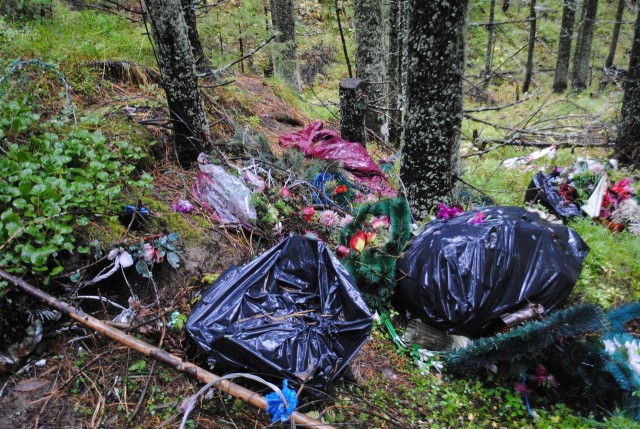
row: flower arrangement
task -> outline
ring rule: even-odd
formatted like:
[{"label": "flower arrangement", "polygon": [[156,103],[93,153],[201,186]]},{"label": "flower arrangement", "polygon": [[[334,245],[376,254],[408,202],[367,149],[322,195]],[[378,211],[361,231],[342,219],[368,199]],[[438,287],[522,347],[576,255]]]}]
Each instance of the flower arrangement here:
[{"label": "flower arrangement", "polygon": [[395,275],[395,262],[410,237],[410,229],[411,221],[409,207],[405,199],[398,199],[386,199],[380,202],[371,204],[363,204],[355,210],[353,219],[341,230],[337,252],[339,256],[342,255],[342,262],[357,282],[365,300],[372,306],[378,308],[387,305],[395,289],[396,282]]}]

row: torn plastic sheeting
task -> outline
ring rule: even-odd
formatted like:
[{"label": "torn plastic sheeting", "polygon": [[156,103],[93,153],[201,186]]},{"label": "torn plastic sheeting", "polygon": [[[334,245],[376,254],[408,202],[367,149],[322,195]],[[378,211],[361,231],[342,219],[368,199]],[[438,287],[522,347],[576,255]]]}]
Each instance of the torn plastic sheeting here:
[{"label": "torn plastic sheeting", "polygon": [[500,316],[530,303],[541,304],[547,312],[562,305],[580,275],[589,248],[576,232],[567,227],[546,222],[537,215],[519,207],[492,207],[480,210],[488,217],[480,224],[468,223],[478,212],[468,212],[447,221],[431,221],[422,234],[413,241],[403,258],[398,261],[396,302],[413,316],[451,333],[473,337],[487,333]]},{"label": "torn plastic sheeting", "polygon": [[525,194],[524,204],[536,203],[538,202],[546,208],[553,211],[559,216],[564,219],[575,217],[583,217],[582,213],[579,207],[573,203],[567,203],[559,192],[553,182],[554,176],[551,174],[546,175],[540,171],[533,178]]},{"label": "torn plastic sheeting", "polygon": [[196,198],[211,210],[216,220],[224,224],[239,224],[249,228],[255,223],[257,216],[256,211],[251,202],[251,192],[242,179],[228,173],[220,166],[212,164],[200,165],[201,172],[197,176],[193,188],[193,193]]},{"label": "torn plastic sheeting", "polygon": [[323,243],[300,236],[292,235],[245,266],[228,269],[203,295],[202,299],[194,306],[187,322],[187,331],[210,357],[210,363],[252,371],[262,372],[320,387],[340,377],[371,331],[372,317],[356,286],[346,270]]},{"label": "torn plastic sheeting", "polygon": [[317,121],[310,124],[298,132],[287,134],[280,137],[279,142],[284,147],[295,147],[303,151],[306,155],[330,161],[340,162],[344,168],[353,174],[357,181],[363,184],[373,191],[377,192],[386,197],[397,197],[397,191],[391,187],[382,170],[370,156],[364,147],[359,142],[350,142],[342,139],[336,131],[323,129],[323,122]]}]

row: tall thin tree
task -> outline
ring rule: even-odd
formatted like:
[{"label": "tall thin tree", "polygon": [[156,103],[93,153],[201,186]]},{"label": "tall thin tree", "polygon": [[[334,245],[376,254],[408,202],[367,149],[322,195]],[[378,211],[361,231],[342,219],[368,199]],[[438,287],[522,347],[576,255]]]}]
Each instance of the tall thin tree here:
[{"label": "tall thin tree", "polygon": [[301,90],[300,75],[299,71],[295,27],[294,5],[292,0],[270,0],[273,28],[276,35],[276,41],[282,46],[282,50],[274,60],[276,74],[283,78],[298,92]]},{"label": "tall thin tree", "polygon": [[409,29],[407,37],[409,59],[406,109],[407,115],[401,169],[401,178],[406,188],[413,214],[421,218],[425,217],[438,202],[451,200],[459,156],[459,140],[462,117],[465,58],[466,24],[468,8],[468,0],[409,0]]},{"label": "tall thin tree", "polygon": [[356,77],[365,81],[365,95],[370,106],[365,117],[365,124],[367,128],[377,134],[383,122],[384,114],[373,109],[374,106],[378,107],[386,105],[383,82],[385,77],[385,58],[382,14],[383,16],[382,0],[354,0],[354,9],[356,52]]},{"label": "tall thin tree", "polygon": [[146,0],[147,12],[151,24],[159,68],[163,79],[163,87],[166,94],[173,126],[173,130],[179,161],[183,166],[187,166],[196,160],[204,145],[209,139],[209,130],[206,116],[200,97],[196,73],[196,63],[189,37],[189,32],[180,0]]},{"label": "tall thin tree", "polygon": [[640,168],[640,8],[637,13],[634,36],[631,51],[627,78],[624,83],[624,93],[618,130],[618,135],[616,141],[616,150],[621,160],[628,163],[633,164],[636,168]]},{"label": "tall thin tree", "polygon": [[616,15],[609,51],[607,58],[605,62],[605,68],[610,68],[614,64],[615,54],[616,53],[619,36],[621,26],[625,7],[625,0],[618,0]]},{"label": "tall thin tree", "polygon": [[576,46],[574,58],[572,77],[572,85],[573,89],[579,91],[587,88],[590,82],[590,60],[598,5],[598,0],[585,0],[584,7],[584,16],[580,28],[580,32]]},{"label": "tall thin tree", "polygon": [[486,54],[485,61],[485,66],[484,81],[483,86],[485,89],[489,86],[491,75],[493,52],[495,43],[496,35],[496,28],[494,24],[495,16],[495,8],[496,0],[491,0],[489,8],[489,16],[487,28],[488,33]]},{"label": "tall thin tree", "polygon": [[530,0],[530,11],[529,15],[530,25],[529,40],[527,61],[525,78],[522,89],[523,92],[528,92],[530,86],[533,73],[533,63],[535,46],[536,32],[537,21],[536,8],[536,0]]},{"label": "tall thin tree", "polygon": [[564,0],[563,12],[560,33],[553,87],[554,92],[562,92],[568,87],[568,78],[570,59],[571,47],[574,30],[575,17],[576,13],[576,0]]}]

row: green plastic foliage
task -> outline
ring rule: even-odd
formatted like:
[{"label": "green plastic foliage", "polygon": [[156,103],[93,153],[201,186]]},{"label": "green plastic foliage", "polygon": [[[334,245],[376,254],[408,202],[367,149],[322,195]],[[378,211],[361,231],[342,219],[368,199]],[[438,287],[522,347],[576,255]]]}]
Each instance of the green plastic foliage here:
[{"label": "green plastic foliage", "polygon": [[396,286],[395,271],[396,261],[410,237],[411,220],[409,207],[405,199],[400,198],[396,199],[387,199],[375,204],[365,204],[357,208],[354,212],[354,220],[342,229],[339,240],[342,245],[348,246],[352,237],[359,231],[370,229],[367,225],[369,219],[374,216],[388,216],[390,220],[390,235],[385,243],[379,246],[368,246],[359,254],[353,250],[341,261],[356,281],[367,303],[374,308],[378,308],[387,306]]}]

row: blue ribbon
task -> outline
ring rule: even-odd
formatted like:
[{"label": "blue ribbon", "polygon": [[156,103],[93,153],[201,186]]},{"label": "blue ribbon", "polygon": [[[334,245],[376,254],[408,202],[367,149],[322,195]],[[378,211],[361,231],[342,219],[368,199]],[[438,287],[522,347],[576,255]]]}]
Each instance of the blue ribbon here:
[{"label": "blue ribbon", "polygon": [[279,421],[284,422],[288,421],[298,404],[296,393],[296,391],[288,388],[288,380],[283,380],[283,387],[281,391],[288,405],[286,408],[279,395],[275,392],[269,393],[265,398],[268,404],[267,413],[273,415],[272,423]]}]

